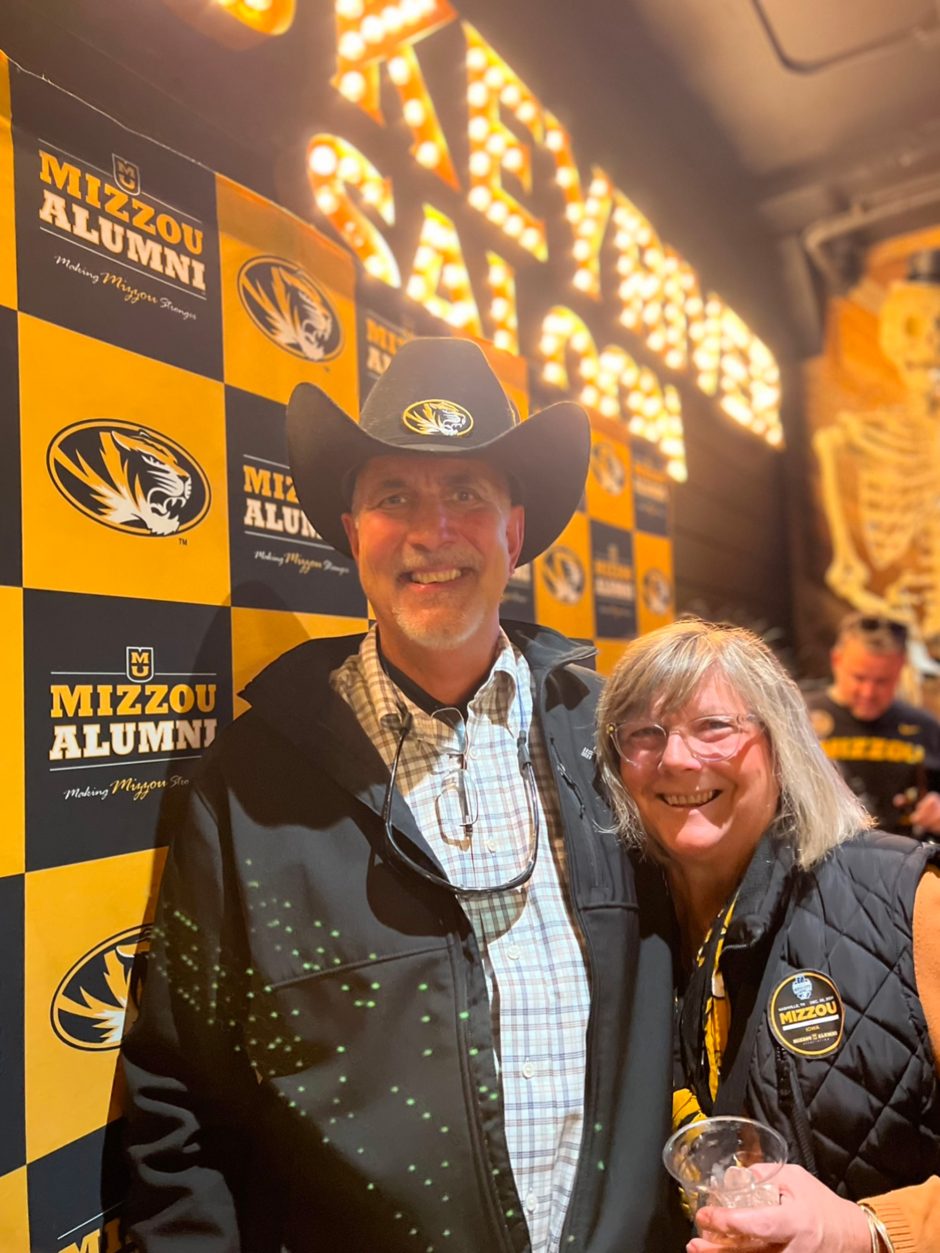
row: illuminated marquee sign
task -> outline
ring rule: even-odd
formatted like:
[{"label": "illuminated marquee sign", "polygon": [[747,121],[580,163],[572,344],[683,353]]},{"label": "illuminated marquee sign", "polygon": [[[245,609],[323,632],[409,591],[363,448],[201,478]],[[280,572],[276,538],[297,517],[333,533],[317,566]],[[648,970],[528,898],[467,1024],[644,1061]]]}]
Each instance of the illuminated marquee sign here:
[{"label": "illuminated marquee sign", "polygon": [[[775,447],[782,445],[779,368],[768,348],[718,295],[703,289],[695,271],[599,166],[582,176],[568,131],[480,34],[442,0],[335,0],[336,66],[332,86],[381,128],[389,127],[380,92],[385,74],[397,94],[413,160],[500,233],[521,270],[564,257],[579,299],[613,309],[619,325],[669,370],[690,380],[733,420]],[[488,339],[509,352],[520,352],[516,265],[496,251],[487,251],[485,284],[468,269],[457,223],[436,205],[424,203],[417,246],[407,270],[386,238],[397,217],[393,180],[353,143],[339,134],[320,132],[309,140],[307,173],[316,206],[371,276],[398,289],[462,333]],[[544,311],[525,353],[538,364],[542,383],[570,394],[601,415],[626,422],[630,432],[658,446],[674,479],[686,478],[681,396],[675,384],[662,380],[618,343],[599,344],[583,316],[561,301]],[[417,45],[444,27],[457,23],[465,45],[466,168],[458,171],[417,54]],[[273,36],[287,28],[275,19],[273,0],[216,0],[230,16]],[[547,168],[562,199],[564,223],[560,231],[537,212]]]}]

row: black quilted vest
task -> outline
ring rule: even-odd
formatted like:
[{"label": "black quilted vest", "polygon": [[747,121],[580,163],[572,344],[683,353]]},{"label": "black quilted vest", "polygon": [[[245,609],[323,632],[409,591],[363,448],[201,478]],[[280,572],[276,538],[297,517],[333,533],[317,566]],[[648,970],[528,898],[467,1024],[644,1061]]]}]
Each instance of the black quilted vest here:
[{"label": "black quilted vest", "polygon": [[[853,1200],[919,1182],[940,1171],[940,1086],[915,981],[912,942],[913,902],[920,877],[930,861],[940,862],[940,847],[878,832],[859,837],[831,853],[808,874],[795,868],[789,848],[766,836],[746,875],[720,963],[732,1004],[732,1027],[722,1071],[722,1085],[750,1051],[742,1111],[720,1107],[718,1113],[744,1112],[780,1130],[788,1140],[791,1161],[801,1163],[842,1196]],[[804,969],[822,972],[835,983],[845,1007],[845,1031],[838,1051],[820,1058],[797,1057],[777,1043],[768,1025],[766,961],[774,962],[771,990],[790,974]],[[729,1077],[728,1092],[737,1086]]]}]

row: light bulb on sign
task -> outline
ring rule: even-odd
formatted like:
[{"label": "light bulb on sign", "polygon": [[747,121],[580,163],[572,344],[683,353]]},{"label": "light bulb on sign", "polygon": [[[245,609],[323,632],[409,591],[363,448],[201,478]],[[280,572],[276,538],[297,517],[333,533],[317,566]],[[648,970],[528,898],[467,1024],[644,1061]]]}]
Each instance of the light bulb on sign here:
[{"label": "light bulb on sign", "polygon": [[328,216],[334,214],[337,210],[339,206],[339,201],[335,192],[330,187],[321,187],[316,190],[315,196],[316,202],[321,211]]},{"label": "light bulb on sign", "polygon": [[420,144],[415,153],[416,160],[423,166],[427,168],[432,168],[438,164],[441,154],[437,144],[427,141]]},{"label": "light bulb on sign", "polygon": [[339,92],[351,102],[355,104],[360,102],[366,94],[367,85],[365,77],[357,71],[351,71],[343,74],[338,84]]},{"label": "light bulb on sign", "polygon": [[403,86],[407,84],[411,77],[411,68],[406,58],[400,56],[396,56],[391,58],[388,64],[388,71],[393,83],[397,86]]},{"label": "light bulb on sign", "polygon": [[363,20],[361,24],[361,30],[363,39],[370,44],[378,44],[385,38],[385,29],[383,21],[377,15],[368,15]]},{"label": "light bulb on sign", "polygon": [[311,151],[309,159],[309,167],[315,173],[324,177],[330,177],[336,172],[338,165],[338,158],[334,149],[326,145],[316,145]]},{"label": "light bulb on sign", "polygon": [[489,206],[486,212],[487,218],[495,224],[501,227],[506,221],[509,215],[509,211],[508,207],[504,201],[493,201]]},{"label": "light bulb on sign", "polygon": [[474,208],[481,212],[486,212],[492,201],[492,194],[487,186],[478,185],[470,189],[468,196],[468,203]]},{"label": "light bulb on sign", "polygon": [[338,176],[344,181],[355,183],[360,181],[362,176],[362,168],[361,164],[357,158],[351,155],[346,155],[339,162],[337,169]]},{"label": "light bulb on sign", "polygon": [[406,101],[403,106],[403,117],[408,124],[413,127],[418,127],[422,125],[426,119],[427,115],[427,111],[423,102],[417,98],[413,98]]},{"label": "light bulb on sign", "polygon": [[363,57],[365,50],[365,44],[361,36],[353,31],[348,31],[341,36],[338,42],[338,52],[343,60],[351,62],[359,61]]}]

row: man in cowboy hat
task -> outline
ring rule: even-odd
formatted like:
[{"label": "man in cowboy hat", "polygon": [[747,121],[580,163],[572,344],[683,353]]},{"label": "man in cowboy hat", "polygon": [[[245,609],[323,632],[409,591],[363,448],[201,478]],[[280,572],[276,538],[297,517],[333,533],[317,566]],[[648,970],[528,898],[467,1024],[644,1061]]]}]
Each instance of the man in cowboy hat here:
[{"label": "man in cowboy hat", "polygon": [[479,348],[466,340],[407,342],[374,388],[357,425],[313,385],[298,386],[287,411],[292,470],[301,505],[320,534],[355,559],[377,623],[365,636],[310,641],[275,661],[245,689],[252,708],[221,735],[207,757],[167,863],[141,1015],[125,1042],[135,1185],[130,1228],[142,1253],[401,1251],[637,1253],[677,1248],[664,1214],[660,1156],[669,1121],[671,977],[657,878],[633,867],[617,843],[596,782],[592,746],[598,679],[581,665],[592,653],[534,625],[500,627],[499,602],[515,564],[532,559],[556,539],[580,499],[590,453],[588,418],[576,405],[560,402],[522,423]]}]

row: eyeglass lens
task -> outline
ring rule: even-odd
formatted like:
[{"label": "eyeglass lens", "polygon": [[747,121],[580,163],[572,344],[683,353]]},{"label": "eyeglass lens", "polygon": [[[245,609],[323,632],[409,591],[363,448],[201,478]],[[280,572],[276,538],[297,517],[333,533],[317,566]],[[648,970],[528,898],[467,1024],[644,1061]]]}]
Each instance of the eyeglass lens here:
[{"label": "eyeglass lens", "polygon": [[454,771],[445,778],[435,802],[436,812],[442,839],[453,842],[454,834],[459,831],[462,844],[470,839],[479,816],[479,796],[476,784],[463,759],[456,764]]},{"label": "eyeglass lens", "polygon": [[[477,821],[479,813],[479,799],[476,785],[470,772],[468,762],[469,747],[467,725],[462,712],[455,707],[445,707],[435,711],[433,716],[451,729],[454,733],[455,747],[443,750],[449,760],[450,772],[445,779],[435,802],[436,811],[442,838],[447,841],[464,845],[471,839],[474,825]],[[461,833],[460,840],[454,841],[454,832],[459,829]]]},{"label": "eyeglass lens", "polygon": [[669,729],[654,723],[623,723],[613,729],[614,742],[620,756],[630,764],[643,765],[659,761],[665,752],[670,734],[680,735],[690,753],[701,761],[722,761],[735,756],[747,738],[750,720],[741,715],[707,715],[693,720],[686,726],[675,726]]}]

